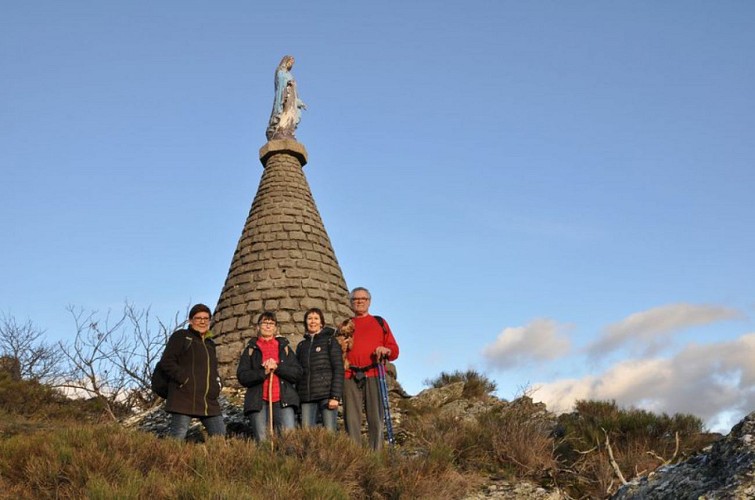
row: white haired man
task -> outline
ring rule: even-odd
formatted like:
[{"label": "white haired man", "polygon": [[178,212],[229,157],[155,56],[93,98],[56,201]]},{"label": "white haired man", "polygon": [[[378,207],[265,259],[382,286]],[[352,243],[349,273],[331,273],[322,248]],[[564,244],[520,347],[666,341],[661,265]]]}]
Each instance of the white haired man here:
[{"label": "white haired man", "polygon": [[350,294],[350,301],[354,315],[352,319],[355,327],[352,347],[348,354],[349,369],[345,371],[344,396],[344,419],[347,432],[354,441],[361,442],[362,409],[364,408],[368,426],[369,444],[373,450],[381,450],[383,441],[383,410],[380,393],[377,364],[386,360],[393,361],[399,357],[399,347],[388,324],[380,317],[369,314],[371,298],[370,291],[363,287],[355,287]]}]

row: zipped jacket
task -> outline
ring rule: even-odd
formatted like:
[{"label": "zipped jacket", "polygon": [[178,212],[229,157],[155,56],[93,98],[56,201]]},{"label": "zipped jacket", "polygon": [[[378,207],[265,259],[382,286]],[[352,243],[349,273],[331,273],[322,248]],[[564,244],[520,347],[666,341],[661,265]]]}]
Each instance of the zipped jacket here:
[{"label": "zipped jacket", "polygon": [[207,332],[203,339],[201,334],[190,328],[178,330],[171,335],[161,358],[161,365],[170,378],[169,390],[165,411],[198,417],[221,415],[221,410],[218,400],[221,387],[215,346],[211,332]]},{"label": "zipped jacket", "polygon": [[318,333],[314,335],[307,333],[296,349],[296,355],[303,369],[303,375],[296,386],[301,402],[313,402],[325,399],[333,399],[341,401],[343,393],[344,375],[344,368],[342,352],[340,345],[334,337],[334,330],[329,327],[325,327]]},{"label": "zipped jacket", "polygon": [[[238,383],[247,388],[244,400],[244,414],[263,410],[263,384],[267,383],[267,377],[262,366],[262,352],[257,343],[257,337],[250,340],[242,353],[237,370]],[[288,340],[281,336],[275,337],[279,345],[279,358],[278,367],[274,372],[278,376],[280,387],[280,406],[285,407],[292,406],[299,407],[299,397],[295,388],[295,384],[301,376],[303,371],[297,359],[294,351],[290,348]]]}]

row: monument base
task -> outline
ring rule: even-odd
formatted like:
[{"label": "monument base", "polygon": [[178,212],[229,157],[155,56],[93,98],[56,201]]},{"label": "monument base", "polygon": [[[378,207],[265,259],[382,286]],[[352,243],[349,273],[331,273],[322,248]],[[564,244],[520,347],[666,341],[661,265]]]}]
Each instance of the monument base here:
[{"label": "monument base", "polygon": [[276,154],[283,153],[290,154],[298,159],[302,167],[307,163],[307,152],[304,146],[294,139],[282,139],[278,140],[272,140],[266,143],[259,151],[260,161],[265,167],[269,158]]}]

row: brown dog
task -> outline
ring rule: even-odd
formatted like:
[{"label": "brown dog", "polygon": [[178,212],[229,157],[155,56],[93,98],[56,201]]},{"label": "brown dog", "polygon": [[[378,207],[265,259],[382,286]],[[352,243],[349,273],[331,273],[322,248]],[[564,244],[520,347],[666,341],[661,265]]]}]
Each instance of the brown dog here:
[{"label": "brown dog", "polygon": [[351,319],[348,319],[341,322],[336,331],[336,338],[340,345],[342,350],[344,369],[348,371],[350,365],[347,359],[348,350],[349,352],[353,345],[353,334],[355,329],[355,325]]}]

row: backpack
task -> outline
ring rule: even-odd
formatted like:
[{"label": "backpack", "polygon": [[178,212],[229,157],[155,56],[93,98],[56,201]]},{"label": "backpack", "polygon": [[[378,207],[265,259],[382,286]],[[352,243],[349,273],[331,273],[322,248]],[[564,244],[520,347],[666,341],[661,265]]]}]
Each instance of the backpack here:
[{"label": "backpack", "polygon": [[[167,399],[169,391],[170,378],[165,370],[164,370],[160,361],[159,360],[156,364],[151,376],[150,383],[151,390],[160,398]],[[191,341],[187,342],[184,342],[184,352],[188,350],[191,344]]]},{"label": "backpack", "polygon": [[383,331],[384,339],[384,343],[387,336],[387,331],[385,325],[384,319],[380,316],[375,315],[372,317],[374,317],[381,327]]},{"label": "backpack", "polygon": [[169,384],[170,380],[167,374],[162,367],[161,363],[159,360],[152,373],[150,386],[152,391],[160,398],[167,399],[169,390]]}]

